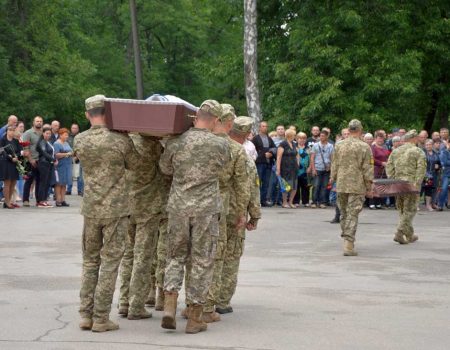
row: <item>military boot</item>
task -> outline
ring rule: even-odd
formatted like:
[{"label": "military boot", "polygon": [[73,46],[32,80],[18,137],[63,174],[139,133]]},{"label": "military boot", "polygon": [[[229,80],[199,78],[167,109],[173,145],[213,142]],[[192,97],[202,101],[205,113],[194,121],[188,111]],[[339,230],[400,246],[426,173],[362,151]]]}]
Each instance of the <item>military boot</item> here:
[{"label": "military boot", "polygon": [[152,287],[150,291],[147,299],[145,303],[147,305],[151,307],[153,307],[155,306],[156,298],[156,293],[155,288]]},{"label": "military boot", "polygon": [[195,334],[204,331],[206,331],[207,327],[207,325],[202,319],[203,307],[204,306],[199,304],[195,304],[190,306],[189,305],[188,318],[189,316],[188,321],[186,326],[185,333],[190,334]]},{"label": "military boot", "polygon": [[157,296],[155,306],[155,310],[158,311],[163,311],[164,309],[164,292],[162,288],[158,288],[157,292]]},{"label": "military boot", "polygon": [[85,330],[91,330],[92,328],[93,322],[91,318],[84,317],[80,320],[79,327],[80,329]]},{"label": "military boot", "polygon": [[185,305],[187,306],[181,311],[181,316],[186,319],[190,318],[189,317],[189,305]]},{"label": "military boot", "polygon": [[124,317],[127,317],[128,314],[129,304],[119,304],[118,310],[118,314]]},{"label": "military boot", "polygon": [[164,302],[164,312],[162,320],[161,327],[167,329],[176,329],[176,320],[175,318],[176,314],[177,302],[178,292],[167,292],[167,290],[164,294],[165,301]]},{"label": "military boot", "polygon": [[354,243],[350,241],[346,240],[344,240],[344,250],[343,255],[346,256],[357,256],[358,254],[354,249]]},{"label": "military boot", "polygon": [[233,308],[229,305],[225,307],[216,307],[215,310],[217,313],[222,314],[231,313],[233,312]]},{"label": "military boot", "polygon": [[409,243],[413,243],[417,241],[419,238],[417,235],[413,234],[412,236],[408,237],[408,239]]},{"label": "military boot", "polygon": [[210,323],[217,322],[221,320],[220,316],[217,312],[213,311],[214,312],[203,312],[202,316],[202,320],[206,323]]},{"label": "military boot", "polygon": [[103,323],[100,323],[94,322],[92,326],[92,332],[103,332],[117,330],[119,329],[119,325],[115,323],[110,320],[107,321]]},{"label": "military boot", "polygon": [[134,314],[128,313],[128,317],[127,315],[128,320],[137,320],[150,318],[152,317],[152,313],[144,309],[140,313],[136,314]]},{"label": "military boot", "polygon": [[404,236],[403,234],[397,232],[395,235],[393,240],[398,243],[401,244],[408,244],[409,242]]}]

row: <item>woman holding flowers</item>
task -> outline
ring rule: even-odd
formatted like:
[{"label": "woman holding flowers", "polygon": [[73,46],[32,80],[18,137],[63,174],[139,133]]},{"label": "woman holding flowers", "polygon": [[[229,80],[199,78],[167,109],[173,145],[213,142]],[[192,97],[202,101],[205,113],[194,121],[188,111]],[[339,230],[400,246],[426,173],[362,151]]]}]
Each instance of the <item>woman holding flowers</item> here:
[{"label": "woman holding flowers", "polygon": [[12,203],[12,195],[13,195],[16,183],[19,177],[19,173],[17,167],[19,163],[19,156],[21,153],[21,147],[18,140],[14,137],[15,133],[15,126],[9,126],[4,137],[0,141],[0,180],[4,180],[4,196],[5,198],[3,208],[13,209],[19,206]]}]

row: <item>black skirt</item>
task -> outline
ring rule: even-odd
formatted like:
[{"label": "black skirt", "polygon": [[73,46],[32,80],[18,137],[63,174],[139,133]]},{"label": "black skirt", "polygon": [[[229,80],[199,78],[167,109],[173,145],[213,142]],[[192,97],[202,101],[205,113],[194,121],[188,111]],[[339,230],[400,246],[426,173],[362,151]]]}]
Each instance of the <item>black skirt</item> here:
[{"label": "black skirt", "polygon": [[0,181],[9,180],[18,180],[19,178],[19,174],[16,167],[15,163],[14,163],[8,159],[6,159],[2,156],[0,156]]}]

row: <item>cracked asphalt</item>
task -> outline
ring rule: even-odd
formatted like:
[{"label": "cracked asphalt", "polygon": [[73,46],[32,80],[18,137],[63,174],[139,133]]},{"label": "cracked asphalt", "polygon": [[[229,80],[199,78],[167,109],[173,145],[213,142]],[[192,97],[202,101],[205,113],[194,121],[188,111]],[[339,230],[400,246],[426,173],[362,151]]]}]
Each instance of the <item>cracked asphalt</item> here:
[{"label": "cracked asphalt", "polygon": [[[392,241],[398,214],[393,210],[362,211],[356,245],[360,255],[356,257],[342,257],[338,226],[328,223],[334,213],[333,209],[264,209],[259,229],[248,234],[236,294],[233,300],[234,313],[222,316],[222,321],[209,326],[208,331],[197,335],[185,335],[184,330],[186,321],[178,317],[176,333],[160,328],[162,313],[153,311],[153,319],[134,321],[118,318],[115,303],[110,317],[122,327],[118,331],[99,334],[78,330],[78,298],[81,268],[81,239],[82,218],[79,214],[80,197],[70,196],[71,207],[50,209],[24,208],[0,211],[0,350],[11,350],[175,349],[267,350],[272,349],[409,349],[448,349],[450,344],[450,211],[438,213],[419,212],[415,220],[415,227],[420,239],[417,243],[401,247]],[[182,294],[179,300],[179,311],[185,298]]]}]

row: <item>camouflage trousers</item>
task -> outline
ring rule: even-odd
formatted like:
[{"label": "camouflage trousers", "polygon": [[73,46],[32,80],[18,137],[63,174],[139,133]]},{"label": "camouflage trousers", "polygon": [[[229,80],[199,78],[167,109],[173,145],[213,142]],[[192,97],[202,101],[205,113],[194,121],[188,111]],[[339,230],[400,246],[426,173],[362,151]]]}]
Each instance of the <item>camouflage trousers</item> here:
[{"label": "camouflage trousers", "polygon": [[399,222],[397,228],[397,232],[404,235],[408,238],[414,234],[414,230],[412,224],[413,218],[416,216],[419,199],[418,194],[404,194],[396,196],[396,206],[400,217]]},{"label": "camouflage trousers", "polygon": [[166,266],[167,254],[167,240],[168,218],[166,217],[161,219],[159,226],[159,235],[157,247],[156,271],[156,285],[159,289],[164,287],[164,275]]},{"label": "camouflage trousers", "polygon": [[341,214],[340,220],[341,232],[341,237],[350,242],[354,242],[358,223],[358,218],[359,214],[362,210],[365,199],[365,195],[356,194],[342,193],[338,193],[337,197],[337,201]]},{"label": "camouflage trousers", "polygon": [[245,228],[237,229],[235,225],[228,223],[227,232],[227,242],[222,273],[222,283],[219,296],[217,302],[217,306],[223,308],[229,306],[236,289],[237,283],[240,260],[244,252],[245,232]]},{"label": "camouflage trousers", "polygon": [[193,304],[204,304],[206,300],[207,295],[212,279],[216,249],[219,232],[218,214],[213,215],[193,217],[185,217],[172,214],[169,214],[168,227],[168,248],[167,263],[164,280],[164,291],[178,291],[182,288],[184,273],[184,268],[186,268],[186,279],[185,283],[186,299]]},{"label": "camouflage trousers", "polygon": [[145,308],[145,302],[150,289],[150,278],[152,261],[154,257],[154,248],[156,245],[159,221],[159,216],[157,215],[144,220],[138,220],[133,216],[131,217],[126,244],[125,253],[123,257],[120,272],[120,279],[121,279],[119,303],[129,305],[129,314],[139,315]]},{"label": "camouflage trousers", "polygon": [[222,287],[222,274],[224,263],[225,254],[227,243],[227,222],[225,213],[222,213],[219,223],[219,235],[214,263],[214,267],[212,280],[211,285],[209,289],[206,302],[203,309],[204,312],[213,312],[216,304],[220,295],[220,291]]},{"label": "camouflage trousers", "polygon": [[80,293],[80,306],[79,313],[82,318],[92,318],[94,322],[103,323],[109,319],[113,297],[119,266],[124,252],[128,223],[128,217],[102,219],[96,218],[90,218],[85,216],[82,238],[82,252],[83,258],[82,277]]}]

